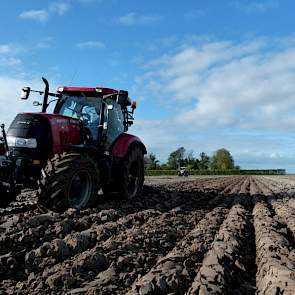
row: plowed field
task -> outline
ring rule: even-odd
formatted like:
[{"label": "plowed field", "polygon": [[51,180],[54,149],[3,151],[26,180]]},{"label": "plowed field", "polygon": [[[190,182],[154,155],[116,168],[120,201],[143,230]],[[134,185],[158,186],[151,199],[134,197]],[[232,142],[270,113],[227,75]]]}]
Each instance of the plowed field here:
[{"label": "plowed field", "polygon": [[71,209],[62,214],[48,212],[37,204],[34,191],[24,191],[10,207],[0,210],[0,294],[278,294],[295,294],[295,177],[286,176],[278,177],[228,176],[230,177],[191,177],[187,178],[169,177],[147,178],[143,196],[132,201],[111,199],[107,201],[101,194],[101,200],[95,208],[79,211]]}]

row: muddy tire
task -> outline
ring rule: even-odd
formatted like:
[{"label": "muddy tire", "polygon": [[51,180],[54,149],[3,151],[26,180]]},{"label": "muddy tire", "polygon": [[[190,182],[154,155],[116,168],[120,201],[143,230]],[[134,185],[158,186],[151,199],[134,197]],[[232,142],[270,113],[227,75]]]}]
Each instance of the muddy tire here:
[{"label": "muddy tire", "polygon": [[39,184],[38,194],[40,203],[44,206],[54,211],[63,211],[69,208],[81,209],[93,205],[96,199],[99,187],[99,171],[96,162],[90,157],[86,155],[75,153],[64,153],[61,155],[57,155],[51,160],[49,160],[47,166],[42,171],[42,175]]},{"label": "muddy tire", "polygon": [[120,197],[127,199],[132,199],[137,196],[141,195],[143,187],[144,179],[144,157],[142,149],[138,147],[133,147],[128,153],[122,162],[121,171],[121,176],[117,184],[117,190]]}]

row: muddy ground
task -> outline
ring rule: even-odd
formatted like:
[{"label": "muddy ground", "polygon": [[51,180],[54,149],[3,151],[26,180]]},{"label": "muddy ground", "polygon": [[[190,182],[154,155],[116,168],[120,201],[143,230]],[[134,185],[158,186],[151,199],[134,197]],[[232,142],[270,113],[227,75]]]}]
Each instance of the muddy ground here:
[{"label": "muddy ground", "polygon": [[114,199],[106,200],[103,195],[95,208],[79,211],[71,209],[62,214],[49,212],[38,206],[34,191],[25,191],[8,208],[0,210],[0,294],[278,294],[295,294],[295,177],[288,176],[272,177],[233,176],[221,177],[147,177],[143,196],[132,201]]}]

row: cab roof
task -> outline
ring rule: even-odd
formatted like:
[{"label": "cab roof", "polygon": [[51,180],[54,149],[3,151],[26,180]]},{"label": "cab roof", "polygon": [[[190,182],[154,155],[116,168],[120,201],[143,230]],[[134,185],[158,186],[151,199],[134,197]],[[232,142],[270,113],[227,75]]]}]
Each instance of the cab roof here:
[{"label": "cab roof", "polygon": [[75,95],[82,93],[100,97],[104,95],[113,94],[117,94],[118,92],[118,90],[113,89],[99,86],[94,88],[92,87],[75,87],[60,86],[57,90],[58,93],[65,93]]}]

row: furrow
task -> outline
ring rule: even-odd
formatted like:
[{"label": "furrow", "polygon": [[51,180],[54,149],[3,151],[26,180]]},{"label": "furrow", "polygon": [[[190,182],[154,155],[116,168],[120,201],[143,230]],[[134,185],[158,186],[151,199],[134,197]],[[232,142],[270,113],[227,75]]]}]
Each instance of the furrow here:
[{"label": "furrow", "polygon": [[209,248],[219,227],[228,211],[225,207],[218,207],[209,212],[186,237],[177,244],[172,251],[167,254],[164,258],[160,259],[154,267],[145,275],[134,283],[131,288],[129,294],[152,294],[153,292],[157,294],[166,294],[171,292],[175,292],[178,294],[183,294],[184,290],[186,289],[196,273],[198,265],[201,261],[204,254]]},{"label": "furrow", "polygon": [[251,247],[251,216],[248,203],[249,203],[248,197],[237,195],[235,198],[235,205],[231,208],[227,217],[221,226],[217,236],[215,238],[212,247],[205,256],[201,267],[194,281],[186,294],[252,294],[255,286],[249,284],[250,279],[249,276],[253,270],[248,270],[248,265],[250,265],[251,255],[245,255],[247,247]]},{"label": "furrow", "polygon": [[256,247],[257,257],[256,261],[257,265],[256,283],[257,287],[257,294],[269,294],[267,295],[276,294],[294,294],[295,286],[295,257],[294,249],[288,240],[285,236],[284,229],[273,217],[265,201],[258,197],[254,197],[254,208],[253,212],[256,241]]}]

